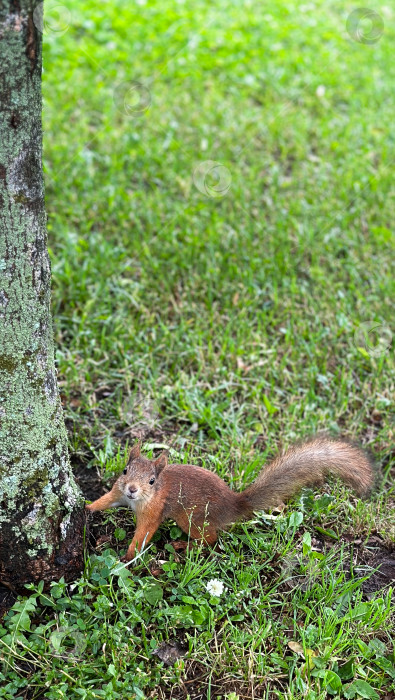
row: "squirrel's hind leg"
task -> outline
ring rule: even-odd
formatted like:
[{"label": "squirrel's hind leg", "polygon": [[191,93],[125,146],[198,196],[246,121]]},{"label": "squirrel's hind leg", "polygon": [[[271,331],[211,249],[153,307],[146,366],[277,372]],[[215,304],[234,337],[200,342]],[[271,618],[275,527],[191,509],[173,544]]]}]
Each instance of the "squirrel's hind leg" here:
[{"label": "squirrel's hind leg", "polygon": [[203,536],[197,539],[203,542],[205,545],[210,546],[215,546],[213,545],[217,542],[218,536],[217,531],[213,530],[209,532],[205,531]]},{"label": "squirrel's hind leg", "polygon": [[208,523],[204,523],[202,527],[197,526],[195,522],[190,522],[190,520],[185,513],[185,517],[177,518],[176,522],[183,531],[192,539],[203,543],[208,546],[213,546],[217,540],[218,536],[217,529]]}]

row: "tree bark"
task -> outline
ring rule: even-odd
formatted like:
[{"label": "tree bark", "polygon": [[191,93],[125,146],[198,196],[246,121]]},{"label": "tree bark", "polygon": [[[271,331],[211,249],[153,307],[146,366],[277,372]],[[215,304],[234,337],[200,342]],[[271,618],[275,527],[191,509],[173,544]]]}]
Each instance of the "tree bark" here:
[{"label": "tree bark", "polygon": [[50,265],[48,257],[42,164],[41,84],[42,38],[39,21],[40,5],[36,0],[0,0],[0,49],[1,57],[0,80],[0,581],[20,591],[25,582],[75,577],[83,565],[82,539],[85,520],[81,495],[73,478],[67,453],[67,437],[56,379],[50,304]]}]

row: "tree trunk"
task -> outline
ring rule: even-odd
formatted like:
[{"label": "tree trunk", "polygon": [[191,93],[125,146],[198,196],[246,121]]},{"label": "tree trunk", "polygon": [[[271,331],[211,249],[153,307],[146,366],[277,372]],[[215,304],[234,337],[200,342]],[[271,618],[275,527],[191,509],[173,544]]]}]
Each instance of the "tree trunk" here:
[{"label": "tree trunk", "polygon": [[85,521],[80,493],[73,478],[68,458],[66,433],[56,379],[50,305],[50,265],[47,251],[46,222],[42,167],[41,81],[42,39],[39,16],[42,5],[35,0],[0,0],[0,376],[0,581],[20,591],[26,581],[49,580],[74,577],[82,568],[82,538]]}]

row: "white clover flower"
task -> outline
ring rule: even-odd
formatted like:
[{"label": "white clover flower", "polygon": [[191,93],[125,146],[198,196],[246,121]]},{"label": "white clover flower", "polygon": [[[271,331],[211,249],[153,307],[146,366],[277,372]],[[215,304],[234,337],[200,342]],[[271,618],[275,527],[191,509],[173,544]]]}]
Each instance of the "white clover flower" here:
[{"label": "white clover flower", "polygon": [[214,596],[220,597],[224,591],[224,586],[223,582],[217,579],[212,579],[207,583],[206,588],[209,593]]}]

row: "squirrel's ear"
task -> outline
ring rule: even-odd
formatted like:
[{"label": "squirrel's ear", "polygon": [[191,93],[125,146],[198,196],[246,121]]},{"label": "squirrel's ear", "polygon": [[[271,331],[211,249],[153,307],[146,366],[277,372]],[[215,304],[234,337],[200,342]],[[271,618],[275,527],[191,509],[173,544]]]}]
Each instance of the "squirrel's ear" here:
[{"label": "squirrel's ear", "polygon": [[128,461],[135,459],[140,456],[141,446],[141,444],[139,440],[131,449],[129,455]]},{"label": "squirrel's ear", "polygon": [[154,465],[156,469],[157,473],[159,473],[167,466],[168,462],[168,456],[166,452],[164,452],[154,461]]}]

